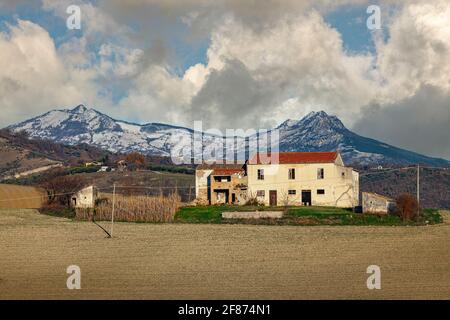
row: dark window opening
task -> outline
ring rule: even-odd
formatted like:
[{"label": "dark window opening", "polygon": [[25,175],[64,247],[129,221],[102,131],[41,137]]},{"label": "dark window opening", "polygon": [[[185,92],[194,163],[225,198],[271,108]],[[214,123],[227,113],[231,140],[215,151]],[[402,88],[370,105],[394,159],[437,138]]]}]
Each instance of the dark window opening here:
[{"label": "dark window opening", "polygon": [[317,193],[318,195],[322,195],[325,194],[325,190],[323,189],[317,189]]},{"label": "dark window opening", "polygon": [[317,171],[317,179],[324,179],[324,169],[322,168],[318,168]]},{"label": "dark window opening", "polygon": [[214,180],[217,182],[230,182],[231,180],[231,176],[214,176]]},{"label": "dark window opening", "polygon": [[291,180],[295,180],[295,168],[291,168],[290,170],[289,168],[288,175],[288,179]]},{"label": "dark window opening", "polygon": [[264,180],[264,169],[258,169],[257,172],[257,179],[260,180]]}]

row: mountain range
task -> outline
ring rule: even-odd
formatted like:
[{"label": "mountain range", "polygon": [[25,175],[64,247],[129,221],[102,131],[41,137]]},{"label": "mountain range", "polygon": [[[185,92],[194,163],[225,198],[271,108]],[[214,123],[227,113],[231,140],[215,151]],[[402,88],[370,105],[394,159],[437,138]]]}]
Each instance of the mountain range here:
[{"label": "mountain range", "polygon": [[[50,140],[56,142],[70,145],[87,144],[117,153],[141,152],[148,155],[161,156],[170,156],[174,149],[190,148],[194,137],[194,131],[188,128],[158,123],[137,124],[114,119],[94,109],[81,105],[71,109],[53,110],[31,119],[7,127],[14,131],[26,131],[30,137]],[[341,121],[335,116],[329,115],[323,111],[310,113],[300,120],[287,120],[274,129],[278,129],[278,142],[280,151],[340,151],[345,162],[352,165],[384,166],[421,164],[431,166],[439,166],[450,167],[450,161],[443,159],[430,157],[406,150],[372,139],[361,136],[347,129]],[[214,147],[218,143],[222,143],[221,137],[203,133],[203,148]],[[237,150],[246,148],[245,141],[237,142]],[[257,134],[247,137],[248,141],[254,141],[259,138]],[[202,152],[197,148],[196,153]]]}]

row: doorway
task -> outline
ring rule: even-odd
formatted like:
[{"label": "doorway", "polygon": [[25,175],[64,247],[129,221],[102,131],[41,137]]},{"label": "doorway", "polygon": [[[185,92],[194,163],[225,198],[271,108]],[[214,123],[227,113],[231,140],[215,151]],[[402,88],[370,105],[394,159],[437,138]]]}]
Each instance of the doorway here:
[{"label": "doorway", "polygon": [[275,190],[270,190],[269,193],[269,205],[272,206],[276,206],[277,204],[277,191]]},{"label": "doorway", "polygon": [[311,206],[311,190],[302,190],[302,204],[305,206]]}]

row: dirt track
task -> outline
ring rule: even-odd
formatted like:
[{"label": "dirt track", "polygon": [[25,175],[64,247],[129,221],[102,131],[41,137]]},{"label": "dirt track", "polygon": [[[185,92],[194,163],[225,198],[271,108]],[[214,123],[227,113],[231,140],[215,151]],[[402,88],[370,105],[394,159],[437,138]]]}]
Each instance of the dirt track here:
[{"label": "dirt track", "polygon": [[[77,222],[40,215],[32,210],[17,211],[0,211],[0,299],[22,298],[45,299],[53,298],[100,299],[130,298],[161,299],[262,299],[357,298],[390,298],[450,299],[450,213],[445,214],[446,224],[423,227],[298,227],[227,225],[141,224],[118,223],[114,228],[115,239],[106,239],[99,228],[88,222]],[[366,267],[373,264],[381,266],[382,290],[368,290],[366,286]],[[81,290],[67,290],[66,285],[66,267],[73,264],[81,266]]]}]

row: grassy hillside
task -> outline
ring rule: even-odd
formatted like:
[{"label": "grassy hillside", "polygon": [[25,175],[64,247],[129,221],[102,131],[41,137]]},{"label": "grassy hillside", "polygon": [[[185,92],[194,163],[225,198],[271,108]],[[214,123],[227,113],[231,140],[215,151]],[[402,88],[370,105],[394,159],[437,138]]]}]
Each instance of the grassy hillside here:
[{"label": "grassy hillside", "polygon": [[[374,192],[389,196],[395,198],[402,193],[407,193],[416,194],[417,171],[414,167],[408,170],[392,170],[366,171],[360,172],[360,190]],[[421,167],[420,172],[420,192],[421,206],[427,208],[450,208],[450,169],[442,169]]]}]

